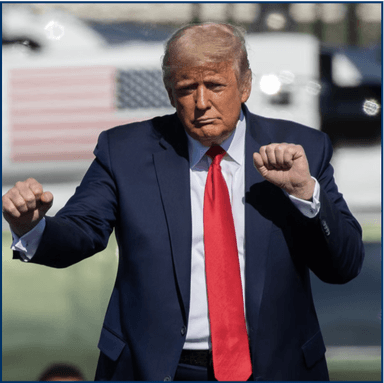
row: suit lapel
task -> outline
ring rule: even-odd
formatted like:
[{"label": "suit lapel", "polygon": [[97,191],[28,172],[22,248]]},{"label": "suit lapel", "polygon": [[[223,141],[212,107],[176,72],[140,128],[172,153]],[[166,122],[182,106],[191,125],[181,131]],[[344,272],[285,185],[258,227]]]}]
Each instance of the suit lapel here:
[{"label": "suit lapel", "polygon": [[257,122],[256,117],[250,114],[245,107],[247,126],[246,132],[245,163],[245,287],[246,312],[249,326],[249,334],[252,340],[252,333],[256,331],[258,322],[258,318],[263,292],[266,270],[266,265],[271,227],[271,221],[264,218],[259,209],[260,204],[265,197],[265,187],[270,186],[268,184],[255,168],[253,164],[253,153],[259,151],[260,147],[271,142],[269,135],[262,128]]},{"label": "suit lapel", "polygon": [[177,132],[168,126],[168,129],[175,132],[174,138],[167,134],[168,138],[161,138],[160,145],[164,150],[153,154],[153,158],[165,214],[168,226],[171,247],[175,274],[180,296],[182,301],[184,320],[187,321],[189,308],[190,294],[191,260],[191,240],[192,232],[191,213],[190,190],[189,162],[187,144],[185,134],[181,125],[176,127],[182,131]]}]

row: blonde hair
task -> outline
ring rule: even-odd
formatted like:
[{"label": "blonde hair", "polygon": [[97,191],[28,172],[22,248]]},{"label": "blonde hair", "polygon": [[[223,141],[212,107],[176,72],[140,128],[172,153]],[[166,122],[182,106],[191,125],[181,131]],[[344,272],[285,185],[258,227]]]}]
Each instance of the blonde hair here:
[{"label": "blonde hair", "polygon": [[165,44],[165,53],[162,61],[163,81],[166,89],[170,89],[172,85],[172,70],[180,67],[178,59],[182,53],[196,54],[197,59],[201,58],[205,61],[216,62],[226,62],[233,61],[234,68],[240,90],[245,85],[250,83],[252,76],[246,48],[245,36],[245,32],[242,28],[226,23],[202,23],[196,24],[186,25],[175,32]]}]

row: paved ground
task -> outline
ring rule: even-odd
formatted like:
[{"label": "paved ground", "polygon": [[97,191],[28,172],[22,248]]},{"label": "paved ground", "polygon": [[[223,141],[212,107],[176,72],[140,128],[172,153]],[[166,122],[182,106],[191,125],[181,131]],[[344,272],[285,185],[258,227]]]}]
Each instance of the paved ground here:
[{"label": "paved ground", "polygon": [[367,147],[346,147],[335,150],[332,161],[335,171],[335,178],[338,185],[339,189],[343,194],[352,212],[360,222],[362,224],[381,224],[381,199],[382,193],[381,168],[382,164],[381,155],[381,145],[376,145]]}]

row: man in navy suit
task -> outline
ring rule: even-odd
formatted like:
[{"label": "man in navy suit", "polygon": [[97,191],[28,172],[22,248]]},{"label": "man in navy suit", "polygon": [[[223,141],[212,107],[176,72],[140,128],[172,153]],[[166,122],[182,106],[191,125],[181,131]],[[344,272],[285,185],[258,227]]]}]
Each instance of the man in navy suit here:
[{"label": "man in navy suit", "polygon": [[212,365],[212,344],[206,285],[203,213],[204,189],[212,160],[207,154],[208,148],[220,145],[226,151],[220,166],[227,186],[234,222],[251,368],[250,380],[328,380],[324,345],[311,294],[309,269],[327,283],[346,283],[360,272],[364,255],[360,226],[351,214],[335,183],[330,162],[332,150],[328,137],[323,133],[288,121],[269,119],[251,114],[245,105],[251,90],[251,75],[243,35],[232,25],[207,23],[183,28],[174,34],[167,44],[163,64],[164,82],[176,114],[118,127],[101,133],[95,152],[96,157],[75,194],[55,217],[45,216],[54,197],[32,178],[18,183],[3,196],[3,213],[14,234],[14,257],[26,261],[60,268],[69,266],[104,249],[114,228],[119,248],[119,267],[116,281],[107,311],[99,343],[100,355],[95,380],[214,380],[217,375],[215,358]]}]

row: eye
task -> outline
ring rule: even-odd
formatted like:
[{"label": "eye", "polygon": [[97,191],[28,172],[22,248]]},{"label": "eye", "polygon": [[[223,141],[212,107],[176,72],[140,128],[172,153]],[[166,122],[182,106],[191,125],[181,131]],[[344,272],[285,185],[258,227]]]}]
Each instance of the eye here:
[{"label": "eye", "polygon": [[187,95],[191,93],[196,89],[196,85],[192,84],[189,85],[183,86],[182,86],[177,89],[176,90],[177,94],[182,95]]},{"label": "eye", "polygon": [[218,91],[222,90],[225,86],[224,84],[217,82],[209,82],[211,83],[207,83],[206,86],[209,89],[213,91]]}]

